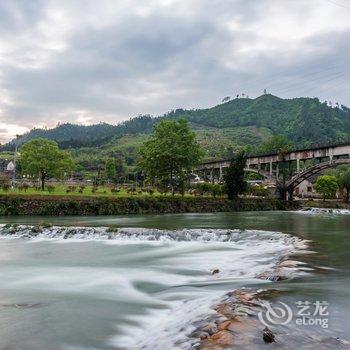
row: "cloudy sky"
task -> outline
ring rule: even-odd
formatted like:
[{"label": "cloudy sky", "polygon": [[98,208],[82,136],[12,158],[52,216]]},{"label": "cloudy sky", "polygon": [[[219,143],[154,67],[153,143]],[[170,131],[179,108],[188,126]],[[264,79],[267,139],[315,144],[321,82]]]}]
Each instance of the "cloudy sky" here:
[{"label": "cloudy sky", "polygon": [[0,141],[4,141],[35,126],[50,127],[65,121],[88,124],[103,121],[115,124],[138,114],[158,115],[175,108],[196,108],[214,106],[224,97],[244,93],[253,98],[262,94],[263,89],[282,97],[310,96],[350,105],[350,0],[90,0],[0,0]]}]

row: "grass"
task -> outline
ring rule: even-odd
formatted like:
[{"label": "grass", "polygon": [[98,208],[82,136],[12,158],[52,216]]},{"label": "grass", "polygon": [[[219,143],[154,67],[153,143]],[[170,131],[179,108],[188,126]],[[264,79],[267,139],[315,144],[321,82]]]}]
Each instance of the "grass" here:
[{"label": "grass", "polygon": [[[104,186],[100,186],[96,192],[92,191],[93,186],[86,186],[83,192],[81,194],[78,190],[80,186],[76,186],[76,191],[67,193],[66,192],[68,185],[56,185],[53,191],[49,192],[47,189],[43,191],[31,187],[26,190],[20,190],[17,188],[11,189],[7,191],[0,189],[0,195],[11,195],[15,196],[19,195],[38,196],[62,196],[69,197],[73,196],[80,197],[109,197],[113,198],[128,197],[159,197],[172,196],[170,192],[166,194],[162,194],[155,190],[152,195],[147,192],[139,192],[141,188],[137,188],[135,194],[130,193],[129,194],[125,188],[119,188],[120,191],[116,193],[112,193],[110,187]],[[186,193],[184,197],[192,197],[192,195]],[[175,194],[176,197],[181,197],[181,194]]]}]

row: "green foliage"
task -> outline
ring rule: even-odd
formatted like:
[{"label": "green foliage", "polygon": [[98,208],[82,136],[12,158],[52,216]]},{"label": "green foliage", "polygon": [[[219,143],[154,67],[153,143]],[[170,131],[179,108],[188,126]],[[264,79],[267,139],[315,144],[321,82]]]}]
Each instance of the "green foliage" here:
[{"label": "green foliage", "polygon": [[45,190],[45,180],[52,177],[61,178],[65,175],[65,173],[73,169],[74,165],[71,157],[67,152],[60,150],[56,142],[45,139],[33,139],[21,147],[21,155],[22,173],[33,177],[40,176],[42,190]]},{"label": "green foliage", "polygon": [[106,160],[105,167],[105,171],[106,177],[107,179],[112,181],[116,181],[116,162],[115,158],[109,158]]},{"label": "green foliage", "polygon": [[224,190],[223,191],[223,186],[219,184],[211,184],[210,189],[211,194],[214,198],[218,196],[221,196],[223,194]]},{"label": "green foliage", "polygon": [[244,178],[245,174],[244,173],[244,169],[246,165],[246,157],[244,152],[239,152],[233,157],[227,170],[226,174],[224,174],[224,178],[226,190],[228,197],[231,200],[235,199],[239,194],[244,193],[247,189],[247,183]]},{"label": "green foliage", "polygon": [[289,151],[293,148],[293,144],[292,143],[286,136],[280,135],[274,135],[264,141],[261,145],[259,149],[259,152],[264,154],[265,153],[278,153],[276,154],[284,153]]},{"label": "green foliage", "polygon": [[248,191],[249,193],[254,196],[262,197],[266,197],[270,194],[269,193],[268,189],[261,185],[250,185]]},{"label": "green foliage", "polygon": [[49,193],[53,193],[55,190],[55,186],[51,185],[47,185],[46,188]]},{"label": "green foliage", "polygon": [[335,195],[338,189],[338,185],[336,177],[329,175],[322,175],[324,176],[319,176],[317,179],[314,187],[317,192],[323,196],[323,201],[327,198],[334,198]]},{"label": "green foliage", "polygon": [[223,195],[224,191],[223,186],[219,184],[215,184],[204,182],[203,183],[199,183],[193,186],[197,194],[202,195],[206,195],[210,194],[211,196],[215,197]]},{"label": "green foliage", "polygon": [[177,121],[169,120],[163,120],[155,126],[154,130],[149,139],[145,142],[140,151],[140,167],[152,181],[156,181],[166,186],[169,185],[174,191],[175,181],[183,181],[195,165],[199,164],[202,154],[200,147],[195,139],[195,133],[191,131],[186,120],[182,119]]},{"label": "green foliage", "polygon": [[[104,198],[92,197],[83,201],[79,201],[65,197],[52,197],[44,200],[36,196],[13,196],[8,195],[0,197],[0,215],[43,215],[47,216],[66,215],[106,215],[160,213],[205,212],[223,212],[249,210],[272,210],[295,209],[299,206],[296,202],[287,202],[274,199],[268,199],[256,198],[252,199],[246,198],[238,198],[234,201],[230,201],[225,198],[212,198],[169,196],[156,196],[113,198]],[[43,226],[37,226],[33,229],[39,234],[42,230]],[[111,233],[112,238],[115,233]]]},{"label": "green foliage", "polygon": [[346,167],[341,167],[338,171],[337,177],[339,188],[344,190],[345,192],[345,199],[346,203],[349,203],[350,191],[350,167],[348,166],[344,166]]},{"label": "green foliage", "polygon": [[7,191],[9,190],[11,186],[11,182],[9,177],[6,174],[0,173],[0,187],[3,191]]},{"label": "green foliage", "polygon": [[256,172],[250,171],[246,171],[245,174],[245,178],[247,181],[250,180],[262,180],[263,178],[264,177],[260,174]]}]

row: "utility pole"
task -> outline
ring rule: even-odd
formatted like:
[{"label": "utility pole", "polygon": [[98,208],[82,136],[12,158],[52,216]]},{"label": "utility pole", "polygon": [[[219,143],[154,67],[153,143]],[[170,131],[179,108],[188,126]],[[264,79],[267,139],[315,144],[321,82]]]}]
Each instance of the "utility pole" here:
[{"label": "utility pole", "polygon": [[14,186],[16,178],[16,174],[17,160],[17,156],[18,146],[20,135],[17,134],[16,137],[16,142],[14,156],[14,166],[13,177],[12,186]]}]

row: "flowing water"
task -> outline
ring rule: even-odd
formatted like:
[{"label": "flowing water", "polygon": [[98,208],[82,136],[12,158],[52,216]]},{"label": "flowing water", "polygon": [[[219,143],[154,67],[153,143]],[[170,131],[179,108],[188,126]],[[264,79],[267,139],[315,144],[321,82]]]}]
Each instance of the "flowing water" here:
[{"label": "flowing water", "polygon": [[[292,328],[298,335],[287,348],[306,347],[309,338],[318,338],[326,350],[346,346],[350,331],[348,320],[350,316],[350,213],[309,210],[301,212],[262,212],[158,215],[106,217],[82,217],[44,218],[56,226],[38,232],[26,225],[34,225],[44,219],[37,217],[2,218],[0,222],[21,224],[17,227],[1,226],[0,231],[0,349],[8,350],[105,349],[189,349],[193,343],[188,339],[194,322],[213,312],[211,306],[220,301],[225,294],[238,288],[275,288],[287,292],[279,299],[290,305],[298,301],[326,301],[329,305],[329,327],[306,326],[302,329]],[[299,264],[288,270],[290,280],[274,282],[258,278],[260,274],[273,269],[280,260],[292,254]],[[111,224],[120,228],[117,233],[105,228]],[[316,253],[306,253],[305,239],[310,241],[307,249]],[[257,348],[265,348],[262,342]],[[220,272],[213,275],[215,268]]]}]

